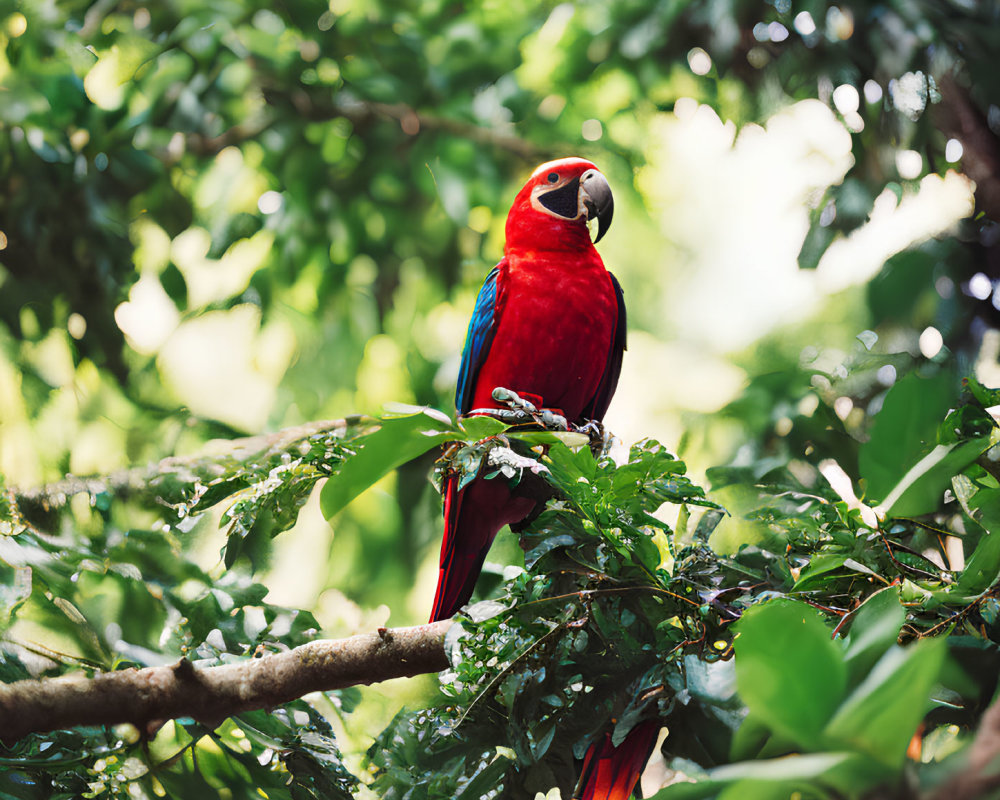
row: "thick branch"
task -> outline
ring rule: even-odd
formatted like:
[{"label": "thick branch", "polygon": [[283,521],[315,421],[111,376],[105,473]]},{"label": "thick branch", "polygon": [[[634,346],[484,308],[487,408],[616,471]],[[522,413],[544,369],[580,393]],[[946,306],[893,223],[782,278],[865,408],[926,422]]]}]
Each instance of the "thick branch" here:
[{"label": "thick branch", "polygon": [[286,652],[215,667],[197,668],[185,659],[172,666],[102,673],[91,679],[77,676],[22,681],[0,686],[0,736],[7,745],[28,734],[82,725],[96,725],[129,722],[146,731],[171,718],[190,717],[214,726],[235,713],[279,705],[309,693],[440,671],[448,666],[443,644],[450,620],[407,628],[385,629],[340,640],[317,640]]}]

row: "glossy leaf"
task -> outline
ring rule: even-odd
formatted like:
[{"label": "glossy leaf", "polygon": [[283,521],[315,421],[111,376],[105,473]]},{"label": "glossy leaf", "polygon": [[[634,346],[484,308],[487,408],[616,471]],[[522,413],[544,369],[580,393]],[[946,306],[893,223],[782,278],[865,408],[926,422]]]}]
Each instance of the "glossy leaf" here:
[{"label": "glossy leaf", "polygon": [[943,639],[922,641],[906,648],[893,647],[884,654],[860,684],[844,701],[823,732],[834,747],[848,745],[890,766],[901,766],[909,743],[929,706],[929,694],[940,673],[947,648]]},{"label": "glossy leaf", "polygon": [[867,482],[866,497],[887,504],[894,487],[898,487],[909,469],[935,446],[937,427],[957,395],[957,385],[953,375],[945,370],[930,378],[921,377],[914,373],[906,376],[891,387],[873,424],[870,439],[859,448],[859,460],[860,476]]},{"label": "glossy leaf", "polygon": [[735,643],[737,684],[740,695],[752,713],[779,733],[806,747],[815,747],[820,741],[821,732],[840,703],[846,686],[847,674],[838,646],[830,639],[830,631],[812,608],[802,603],[780,599],[764,603],[749,610],[739,624],[740,637]]},{"label": "glossy leaf", "polygon": [[451,423],[437,412],[423,410],[409,415],[383,418],[377,430],[356,440],[357,454],[352,456],[344,468],[329,477],[321,492],[321,504],[324,515],[328,518],[335,516],[353,499],[391,471],[445,442],[458,439],[460,435],[451,427]]}]

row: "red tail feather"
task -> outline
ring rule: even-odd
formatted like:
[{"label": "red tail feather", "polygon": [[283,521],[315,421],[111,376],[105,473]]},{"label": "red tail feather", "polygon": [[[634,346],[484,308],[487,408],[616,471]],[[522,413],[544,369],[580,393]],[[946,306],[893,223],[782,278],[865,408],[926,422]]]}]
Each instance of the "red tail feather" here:
[{"label": "red tail feather", "polygon": [[468,601],[472,594],[483,563],[497,532],[504,526],[524,519],[534,507],[536,501],[526,498],[512,497],[509,487],[502,478],[490,480],[477,479],[459,491],[457,474],[446,478],[443,489],[445,528],[437,589],[430,618],[431,622],[450,617]]},{"label": "red tail feather", "polygon": [[655,744],[660,726],[656,721],[645,721],[633,728],[617,748],[613,746],[610,731],[591,745],[584,759],[580,782],[582,788],[578,800],[628,800],[632,794]]}]

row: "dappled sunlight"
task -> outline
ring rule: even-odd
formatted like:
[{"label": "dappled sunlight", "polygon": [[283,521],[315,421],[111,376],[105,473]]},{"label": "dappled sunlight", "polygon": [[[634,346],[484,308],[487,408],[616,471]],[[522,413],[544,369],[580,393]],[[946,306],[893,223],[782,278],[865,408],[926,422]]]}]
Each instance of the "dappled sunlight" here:
[{"label": "dappled sunlight", "polygon": [[848,236],[833,243],[820,261],[815,274],[820,288],[824,293],[833,293],[852,285],[868,281],[878,272],[887,258],[916,243],[946,232],[974,211],[973,186],[969,178],[951,170],[942,177],[931,173],[920,181],[918,192],[905,194],[898,204],[896,195],[888,188],[876,199],[869,222]]},{"label": "dappled sunlight", "polygon": [[803,101],[769,119],[765,127],[747,126],[737,135],[733,123],[723,123],[711,108],[689,100],[678,102],[677,114],[658,119],[649,165],[642,170],[637,183],[657,212],[663,234],[675,247],[680,264],[664,265],[676,277],[664,302],[679,337],[699,342],[710,351],[737,350],[791,319],[801,318],[815,308],[817,297],[812,277],[798,269],[797,255],[808,226],[807,198],[842,178],[853,162],[849,136],[827,107],[817,101]]},{"label": "dappled sunlight", "polygon": [[177,327],[180,321],[180,314],[158,279],[152,275],[144,275],[129,289],[129,299],[118,306],[114,312],[115,322],[125,335],[129,345],[139,353],[145,355],[155,354]]},{"label": "dappled sunlight", "polygon": [[240,239],[231,245],[219,259],[207,258],[212,242],[210,233],[202,228],[193,227],[179,234],[171,244],[171,259],[184,277],[188,292],[188,308],[194,309],[216,302],[224,301],[245,291],[255,271],[265,266],[274,240],[273,232],[262,230],[248,238]]},{"label": "dappled sunlight", "polygon": [[357,400],[360,408],[374,410],[379,409],[388,402],[412,402],[413,398],[409,386],[404,356],[395,340],[386,335],[379,335],[371,338],[365,345],[363,357],[357,373]]},{"label": "dappled sunlight", "polygon": [[677,443],[684,430],[683,416],[685,412],[712,413],[737,397],[744,385],[744,372],[724,359],[689,344],[665,342],[641,331],[632,331],[617,393],[606,418],[606,427],[629,444],[645,437],[653,437],[665,443]]},{"label": "dappled sunlight", "polygon": [[891,254],[948,230],[972,211],[971,182],[955,172],[924,177],[916,191],[905,193],[900,203],[888,188],[877,200],[869,222],[847,237],[834,241],[814,272],[799,269],[798,254],[808,226],[809,203],[827,186],[838,183],[851,165],[850,137],[828,108],[817,101],[804,101],[772,117],[763,128],[749,125],[736,136],[734,126],[722,122],[711,108],[680,100],[675,116],[661,119],[656,129],[658,142],[649,165],[640,172],[638,184],[658,214],[663,234],[676,250],[666,272],[677,276],[665,301],[681,338],[696,340],[711,351],[738,350],[779,327],[806,318],[820,307],[826,296],[870,279]]},{"label": "dappled sunlight", "polygon": [[[329,692],[304,689],[294,704],[182,709],[163,728],[158,710],[50,733],[42,726],[9,746],[0,793],[249,797],[588,796],[579,756],[662,729],[643,796],[671,781],[714,781],[670,791],[841,793],[899,792],[961,768],[961,757],[921,770],[966,744],[1000,660],[997,446],[1000,372],[1000,181],[996,177],[995,14],[982,3],[904,4],[586,3],[489,0],[471,4],[293,0],[273,5],[25,1],[0,14],[0,623],[3,681],[78,673],[124,679],[159,666],[186,692],[213,669],[254,668],[316,639],[368,633],[379,660],[406,636],[384,629],[450,615],[464,599],[486,600],[450,629],[445,673]],[[510,201],[537,164],[574,154],[595,163],[613,192],[614,221],[596,249],[625,292],[627,347],[605,421],[611,458],[593,458],[580,433],[510,429],[485,416],[452,421],[465,337],[482,282],[503,254]],[[545,239],[571,222],[547,224],[524,264],[546,263],[539,281],[500,280],[493,309],[510,327],[476,326],[475,342],[495,347],[483,378],[506,357],[518,391],[560,395],[577,422],[602,412],[622,344],[602,271],[579,270],[583,225],[562,273]],[[542,204],[558,216],[586,207],[592,237],[613,206],[556,173]],[[433,600],[442,565],[463,580],[454,607]],[[949,646],[967,670],[968,688],[953,687],[939,664]],[[455,522],[440,555],[443,504]],[[407,658],[385,675],[415,671]],[[427,642],[441,669],[442,641]]]},{"label": "dappled sunlight", "polygon": [[0,351],[0,418],[3,428],[0,437],[0,471],[12,481],[30,485],[40,481],[43,473],[39,458],[35,448],[34,436],[31,428],[21,392],[22,382],[21,376],[15,366]]},{"label": "dappled sunlight", "polygon": [[123,426],[106,417],[83,425],[73,436],[69,464],[69,471],[76,474],[87,475],[106,473],[126,466],[127,462],[125,458],[127,431]]},{"label": "dappled sunlight", "polygon": [[[275,553],[275,557],[262,581],[268,588],[268,602],[278,605],[299,608],[312,608],[317,606],[328,585],[328,564],[324,555],[328,553],[332,536],[331,524],[323,517],[319,504],[319,491],[314,491],[299,513],[296,524],[283,535],[283,546]],[[340,635],[351,634],[363,630],[359,619],[357,624]],[[330,630],[341,630],[330,625],[323,626]],[[350,602],[343,598],[345,604]]]},{"label": "dappled sunlight", "polygon": [[158,361],[165,383],[194,414],[222,421],[242,430],[257,431],[263,427],[273,408],[277,385],[295,352],[295,338],[287,325],[276,319],[262,327],[258,307],[244,304],[227,311],[211,311],[181,323],[160,350]]},{"label": "dappled sunlight", "polygon": [[197,181],[193,199],[197,205],[217,221],[223,222],[229,215],[242,212],[251,213],[258,211],[259,198],[269,189],[265,176],[248,164],[252,157],[258,160],[262,157],[261,147],[250,144],[245,151],[235,147],[226,147],[217,154],[211,167],[202,174]]}]

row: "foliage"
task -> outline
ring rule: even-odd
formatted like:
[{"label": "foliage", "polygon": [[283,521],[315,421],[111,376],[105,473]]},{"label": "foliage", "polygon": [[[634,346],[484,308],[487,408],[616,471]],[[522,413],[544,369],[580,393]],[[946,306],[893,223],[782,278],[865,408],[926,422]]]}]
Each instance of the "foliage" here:
[{"label": "foliage", "polygon": [[[718,507],[684,477],[685,466],[657,443],[634,445],[624,465],[555,443],[541,459],[542,472],[560,494],[522,536],[527,570],[508,579],[499,598],[473,605],[452,643],[453,670],[442,678],[442,705],[399,716],[368,753],[381,772],[373,787],[383,797],[479,796],[486,785],[498,796],[527,796],[556,784],[567,797],[576,779],[572,764],[609,724],[617,743],[642,719],[657,718],[670,732],[662,748],[672,766],[695,783],[676,783],[662,791],[663,799],[717,796],[859,796],[868,789],[897,785],[915,732],[927,743],[931,760],[955,747],[953,725],[968,725],[995,690],[998,639],[995,584],[1000,573],[994,522],[986,526],[942,491],[924,494],[939,511],[952,506],[951,518],[939,526],[903,517],[885,517],[876,524],[822,485],[807,490],[786,467],[772,469],[760,488],[753,521],[768,530],[766,542],[720,557],[706,543],[719,518]],[[954,486],[967,485],[977,510],[993,504],[998,481],[975,459],[1000,438],[997,424],[976,401],[994,397],[972,381],[967,404],[948,415],[938,435],[973,447],[977,455],[949,465]],[[972,555],[965,570],[942,567],[943,536],[959,534]],[[898,382],[889,411],[906,416],[921,399],[907,380]],[[910,463],[921,460],[919,452],[896,469],[897,487],[912,485]],[[675,529],[660,520],[665,503],[680,506]],[[955,428],[956,417],[976,419],[983,427]],[[696,525],[689,513],[692,506],[709,508]],[[965,672],[945,668],[946,651]],[[795,422],[800,429],[815,422],[807,417]],[[873,437],[874,447],[897,447]]]},{"label": "foliage", "polygon": [[[148,527],[123,528],[116,521],[134,500],[126,483],[80,497],[89,501],[99,522],[83,535],[69,527],[45,531],[29,520],[9,493],[3,511],[5,589],[2,608],[6,628],[27,633],[36,628],[47,630],[47,646],[34,646],[9,635],[0,659],[5,682],[77,668],[92,672],[165,664],[184,656],[203,667],[298,646],[319,636],[319,626],[311,613],[265,603],[266,587],[233,570],[211,576],[184,553],[184,541],[202,510],[225,498],[231,509],[221,522],[231,529],[229,541],[241,546],[248,534],[275,533],[283,514],[294,517],[302,501],[303,484],[314,482],[317,465],[331,467],[350,432],[345,427],[338,436],[320,433],[292,443],[285,451],[235,463],[226,459],[178,465],[142,486],[140,505],[169,512],[158,519],[147,515]],[[357,780],[344,769],[330,724],[317,708],[299,700],[275,711],[240,714],[214,730],[189,719],[169,723],[146,739],[131,725],[31,735],[4,749],[4,797],[136,796],[132,792],[198,797],[227,785],[244,797],[257,796],[257,787],[293,797],[349,797]],[[357,701],[355,689],[331,695],[326,714],[349,711]]]},{"label": "foliage", "polygon": [[[663,744],[671,765],[698,783],[668,787],[664,796],[828,796],[864,785],[917,785],[961,747],[995,690],[999,538],[994,374],[997,351],[997,3],[877,2],[351,2],[59,2],[0,0],[0,475],[2,679],[170,662],[184,655],[211,664],[374,624],[421,620],[440,533],[439,510],[425,480],[439,443],[468,474],[498,447],[515,454],[494,479],[543,480],[560,495],[524,534],[526,556],[503,534],[490,560],[524,563],[525,571],[488,564],[479,596],[493,598],[455,631],[453,669],[440,697],[418,697],[389,724],[402,699],[347,692],[206,728],[183,719],[144,742],[133,729],[81,729],[25,739],[3,754],[0,794],[13,797],[171,795],[365,796],[348,771],[386,793],[481,797],[500,786],[569,789],[584,740],[614,716],[618,738],[645,715],[659,715],[673,732]],[[477,284],[502,251],[503,215],[523,172],[544,159],[574,153],[592,157],[610,177],[620,211],[602,250],[626,288],[631,346],[612,424],[675,445],[683,460],[647,440],[616,465],[574,441],[415,411],[356,418],[251,450],[205,443],[355,412],[375,413],[388,400],[449,409],[461,338]],[[705,318],[746,287],[732,276],[747,274],[768,291],[743,301],[770,309],[780,287],[755,259],[759,243],[733,216],[778,234],[778,221],[792,221],[781,251],[813,277],[854,234],[856,259],[876,259],[869,274],[756,339],[710,343],[685,361],[669,358],[698,338],[673,311],[686,305]],[[720,171],[738,173],[740,146],[789,125],[789,107],[843,138],[839,162],[813,128],[792,127],[796,151],[765,150],[742,184],[690,173],[678,129],[725,138]],[[955,168],[975,179],[976,212],[952,231],[932,212],[907,236],[888,229]],[[684,282],[728,240],[738,256],[709,294],[692,301]],[[767,190],[822,160],[835,167],[787,198]],[[720,361],[739,374],[728,396],[704,398]],[[898,755],[919,715],[926,768]],[[315,538],[281,570],[282,549],[308,530]],[[874,739],[857,721],[873,709],[883,710]],[[815,705],[771,701],[773,686]],[[350,770],[343,768],[326,718],[334,724]],[[369,757],[374,777],[357,762],[382,727]],[[941,333],[939,350],[920,345],[925,333]],[[710,500],[686,471],[710,480]]]}]

